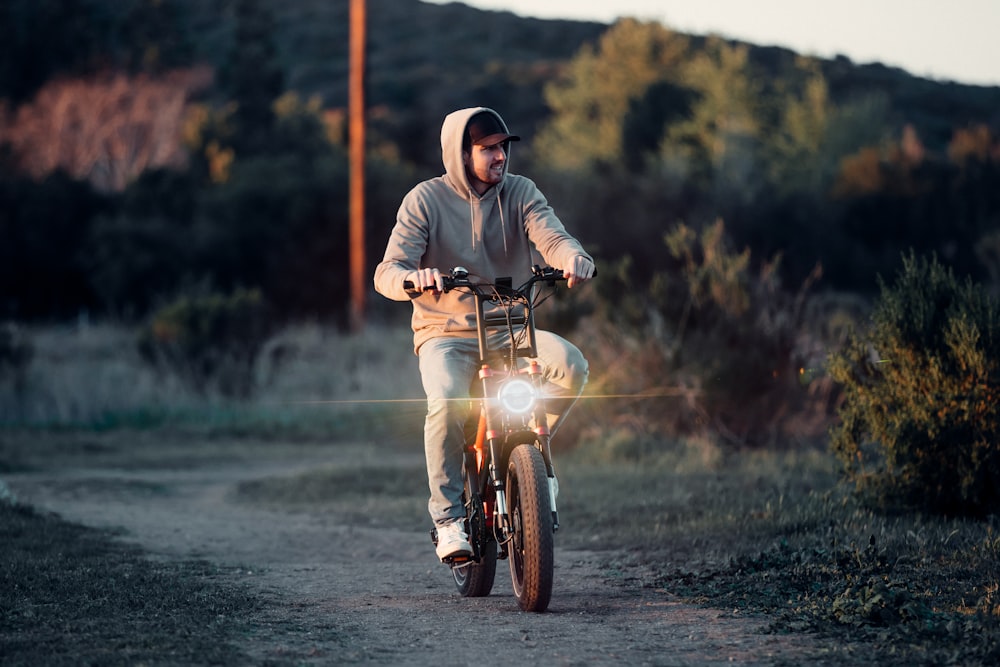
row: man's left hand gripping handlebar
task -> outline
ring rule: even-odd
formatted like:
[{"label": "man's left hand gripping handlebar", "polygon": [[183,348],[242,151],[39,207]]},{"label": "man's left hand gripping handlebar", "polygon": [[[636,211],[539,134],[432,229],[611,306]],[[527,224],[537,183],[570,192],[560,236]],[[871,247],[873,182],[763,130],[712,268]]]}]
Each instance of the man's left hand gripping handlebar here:
[{"label": "man's left hand gripping handlebar", "polygon": [[563,274],[567,281],[567,287],[571,288],[578,284],[581,284],[589,280],[595,275],[596,271],[594,263],[589,259],[582,255],[577,255],[573,260],[570,266],[563,269]]}]

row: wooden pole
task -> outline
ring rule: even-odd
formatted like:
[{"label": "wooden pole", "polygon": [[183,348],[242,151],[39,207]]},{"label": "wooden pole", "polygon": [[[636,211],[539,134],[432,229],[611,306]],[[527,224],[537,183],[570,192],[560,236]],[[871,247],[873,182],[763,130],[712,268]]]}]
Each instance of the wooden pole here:
[{"label": "wooden pole", "polygon": [[366,0],[350,0],[349,75],[349,150],[350,172],[349,210],[350,295],[350,326],[354,332],[364,329],[367,286],[365,247],[365,134],[366,130],[364,85],[366,40]]}]

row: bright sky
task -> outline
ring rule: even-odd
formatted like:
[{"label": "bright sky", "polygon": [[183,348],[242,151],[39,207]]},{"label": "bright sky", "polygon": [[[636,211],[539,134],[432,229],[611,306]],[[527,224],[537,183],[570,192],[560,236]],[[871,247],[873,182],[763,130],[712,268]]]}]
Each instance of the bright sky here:
[{"label": "bright sky", "polygon": [[[677,31],[696,34],[713,33],[757,44],[783,46],[804,54],[828,58],[840,54],[859,64],[878,62],[902,68],[914,75],[973,84],[1000,85],[1000,0],[765,0],[460,0],[466,4],[484,9],[507,10],[524,16],[594,20],[611,24],[617,17],[630,16],[646,20],[656,20]],[[452,0],[429,0],[440,4]]]}]

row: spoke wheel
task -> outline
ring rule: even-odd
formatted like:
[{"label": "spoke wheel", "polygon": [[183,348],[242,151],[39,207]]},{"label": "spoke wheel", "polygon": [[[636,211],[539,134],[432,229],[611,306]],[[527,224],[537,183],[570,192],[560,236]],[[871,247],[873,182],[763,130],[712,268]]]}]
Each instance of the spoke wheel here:
[{"label": "spoke wheel", "polygon": [[507,499],[512,527],[510,550],[510,568],[514,592],[520,607],[526,611],[541,612],[546,610],[550,601],[553,582],[554,558],[553,554],[554,542],[551,506],[545,465],[541,454],[534,446],[525,444],[514,448],[510,458],[507,476]]}]

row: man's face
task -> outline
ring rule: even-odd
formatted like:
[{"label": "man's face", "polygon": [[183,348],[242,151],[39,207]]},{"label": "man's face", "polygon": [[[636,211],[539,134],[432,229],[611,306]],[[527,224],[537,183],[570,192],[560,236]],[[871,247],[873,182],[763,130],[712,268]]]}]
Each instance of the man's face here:
[{"label": "man's face", "polygon": [[483,146],[471,145],[469,153],[464,153],[466,170],[470,183],[478,194],[482,194],[491,187],[501,182],[503,178],[507,156],[502,142],[491,146]]}]

